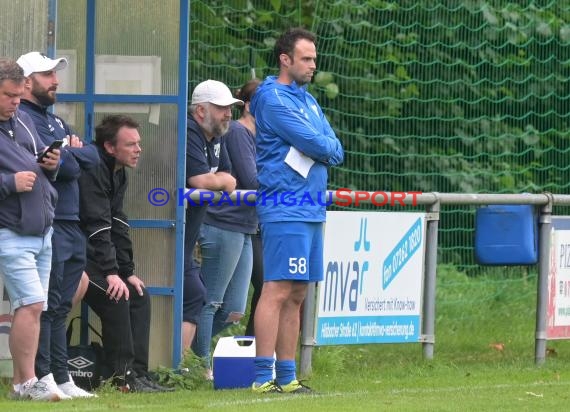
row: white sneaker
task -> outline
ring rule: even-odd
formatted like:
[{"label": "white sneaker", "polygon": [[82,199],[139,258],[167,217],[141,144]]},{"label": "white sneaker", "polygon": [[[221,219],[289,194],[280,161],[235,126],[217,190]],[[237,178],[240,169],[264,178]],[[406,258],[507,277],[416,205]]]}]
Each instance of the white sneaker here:
[{"label": "white sneaker", "polygon": [[62,384],[57,385],[58,387],[63,393],[72,398],[82,398],[97,397],[97,395],[86,391],[75,384],[70,374],[69,377],[69,381]]},{"label": "white sneaker", "polygon": [[213,373],[212,369],[206,369],[204,372],[204,376],[207,382],[208,381],[213,381],[214,379]]},{"label": "white sneaker", "polygon": [[22,385],[20,391],[20,399],[28,399],[34,401],[59,401],[60,399],[57,393],[55,393],[49,390],[45,382],[41,382],[34,378],[35,379],[23,384]]},{"label": "white sneaker", "polygon": [[46,384],[48,390],[58,396],[60,400],[67,400],[71,399],[71,396],[66,395],[63,391],[61,391],[55,381],[52,373],[51,373],[39,379],[39,382],[42,382]]}]

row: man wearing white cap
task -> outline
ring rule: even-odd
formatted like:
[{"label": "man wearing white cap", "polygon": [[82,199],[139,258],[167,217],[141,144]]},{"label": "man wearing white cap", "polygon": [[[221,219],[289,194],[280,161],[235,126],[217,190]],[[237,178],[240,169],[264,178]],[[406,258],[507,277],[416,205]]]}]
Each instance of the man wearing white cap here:
[{"label": "man wearing white cap", "polygon": [[[195,86],[189,108],[187,128],[186,183],[188,187],[198,189],[222,191],[230,193],[234,191],[236,186],[236,180],[230,173],[231,165],[222,136],[228,131],[231,119],[231,107],[235,104],[243,105],[242,101],[234,98],[230,90],[224,83],[213,80],[207,80]],[[193,342],[196,330],[196,326],[200,317],[206,296],[205,288],[193,258],[193,251],[200,232],[200,227],[205,215],[207,204],[201,204],[190,201],[186,212],[185,251],[184,306],[182,338],[183,349],[187,350]]]},{"label": "man wearing white cap", "polygon": [[67,67],[67,62],[66,58],[52,59],[40,52],[30,52],[19,57],[17,61],[24,71],[24,75],[27,77],[34,73],[57,71],[61,70]]},{"label": "man wearing white cap", "polygon": [[61,163],[56,180],[53,184],[58,193],[58,199],[53,226],[52,246],[53,250],[48,295],[48,309],[41,314],[39,345],[35,361],[35,374],[53,393],[57,393],[60,399],[68,399],[78,397],[90,397],[95,396],[76,386],[69,372],[67,364],[66,319],[72,307],[71,303],[85,266],[86,256],[86,239],[79,225],[79,190],[78,181],[81,171],[92,169],[99,163],[99,157],[93,145],[87,145],[84,149],[81,142],[64,120],[50,112],[48,108],[55,103],[58,84],[57,71],[67,68],[66,58],[52,59],[38,52],[31,52],[21,56],[17,61],[27,77],[20,105],[20,109],[30,115],[43,143],[48,146],[56,140],[64,140],[69,144],[61,150]]}]

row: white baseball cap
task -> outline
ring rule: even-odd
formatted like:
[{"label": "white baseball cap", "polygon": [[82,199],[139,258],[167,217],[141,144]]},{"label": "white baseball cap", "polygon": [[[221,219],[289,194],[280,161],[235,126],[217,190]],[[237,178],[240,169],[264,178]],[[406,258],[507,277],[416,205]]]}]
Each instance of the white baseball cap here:
[{"label": "white baseball cap", "polygon": [[206,102],[221,106],[229,106],[235,104],[242,106],[245,103],[241,100],[234,98],[229,88],[224,83],[214,80],[207,80],[198,84],[193,91],[192,96],[191,104],[206,103]]},{"label": "white baseball cap", "polygon": [[42,53],[36,52],[30,52],[23,55],[18,58],[17,62],[24,71],[24,75],[27,77],[34,73],[52,71],[52,70],[57,71],[66,68],[68,63],[66,58],[52,59]]}]

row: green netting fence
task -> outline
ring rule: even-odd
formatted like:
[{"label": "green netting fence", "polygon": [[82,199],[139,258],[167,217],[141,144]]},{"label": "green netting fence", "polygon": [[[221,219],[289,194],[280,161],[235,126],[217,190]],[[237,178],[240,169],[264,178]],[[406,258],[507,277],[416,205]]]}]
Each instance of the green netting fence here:
[{"label": "green netting fence", "polygon": [[[301,1],[296,2],[243,0],[191,1],[189,90],[206,78],[219,79],[235,89],[252,76],[262,78],[277,71],[271,53],[275,37],[287,27],[301,25],[314,31],[318,37],[318,73],[310,87],[320,102],[346,149],[346,160],[342,167],[332,170],[330,187],[364,190],[395,190],[432,192],[501,193],[541,192],[570,193],[569,157],[570,43],[570,0],[528,1]],[[478,273],[473,257],[474,206],[444,208],[441,220],[439,260]],[[555,214],[568,214],[566,210],[556,209]]]}]

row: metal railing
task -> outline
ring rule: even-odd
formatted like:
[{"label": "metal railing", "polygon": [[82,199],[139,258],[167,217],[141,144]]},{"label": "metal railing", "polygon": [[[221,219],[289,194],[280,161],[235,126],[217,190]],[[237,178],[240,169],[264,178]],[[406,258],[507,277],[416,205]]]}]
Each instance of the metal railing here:
[{"label": "metal railing", "polygon": [[[570,206],[570,195],[563,195],[547,193],[535,194],[483,194],[443,193],[433,192],[401,196],[402,192],[398,192],[398,198],[405,205],[424,205],[427,213],[425,267],[422,302],[422,333],[421,340],[424,359],[432,359],[434,354],[435,334],[435,311],[438,235],[439,222],[441,208],[448,205],[535,205],[538,211],[538,272],[535,340],[535,362],[538,366],[546,360],[548,283],[550,247],[550,235],[552,228],[552,216],[553,206]],[[316,310],[316,286],[313,282],[309,287],[304,305],[301,335],[300,374],[305,376],[311,372],[312,350],[315,345],[314,333]],[[354,202],[358,192],[342,192],[343,198],[337,198],[337,191],[327,191],[326,199],[345,202],[349,194]],[[195,202],[203,200],[201,192],[213,192],[196,190],[188,196]],[[233,201],[244,192],[250,192],[252,202],[254,198],[250,191],[236,191],[229,196]],[[219,200],[223,193],[215,193],[211,199],[212,203]],[[365,200],[360,196],[360,203],[370,203],[370,200]],[[391,192],[381,192],[390,197]],[[368,192],[371,199],[374,192]]]}]

